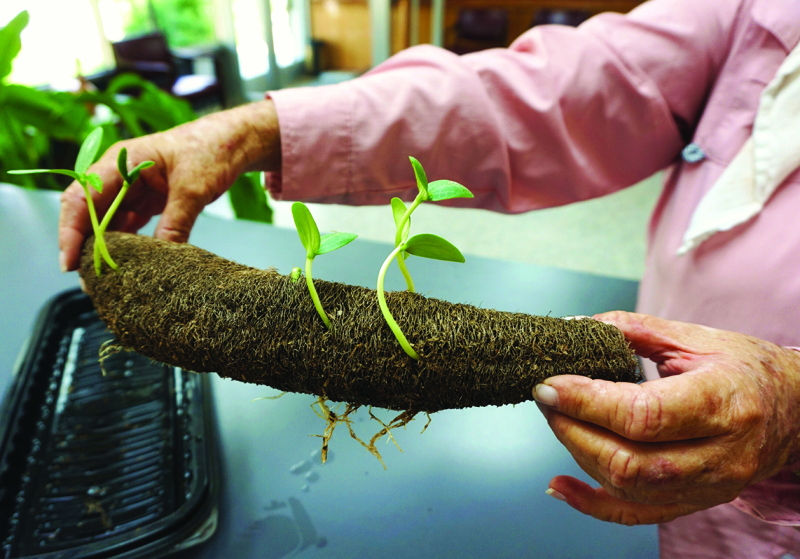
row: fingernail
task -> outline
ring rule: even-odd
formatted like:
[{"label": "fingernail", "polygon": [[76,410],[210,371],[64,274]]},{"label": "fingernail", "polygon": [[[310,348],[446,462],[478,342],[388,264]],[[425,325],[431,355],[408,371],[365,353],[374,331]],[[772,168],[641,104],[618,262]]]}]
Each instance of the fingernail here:
[{"label": "fingernail", "polygon": [[567,501],[564,495],[557,491],[551,488],[549,488],[544,492],[548,495],[558,500],[563,502],[567,502]]},{"label": "fingernail", "polygon": [[59,254],[59,264],[61,272],[67,272],[66,257],[66,255],[64,251],[60,251]]},{"label": "fingernail", "polygon": [[553,387],[543,384],[539,384],[535,386],[533,394],[534,399],[541,404],[548,406],[556,406],[558,403],[558,392]]},{"label": "fingernail", "polygon": [[79,281],[81,290],[85,293],[87,292],[85,283],[82,277],[78,279],[80,280]]},{"label": "fingernail", "polygon": [[568,316],[562,317],[562,320],[577,320],[582,319],[589,318],[588,316],[584,315],[576,315],[574,316]]}]

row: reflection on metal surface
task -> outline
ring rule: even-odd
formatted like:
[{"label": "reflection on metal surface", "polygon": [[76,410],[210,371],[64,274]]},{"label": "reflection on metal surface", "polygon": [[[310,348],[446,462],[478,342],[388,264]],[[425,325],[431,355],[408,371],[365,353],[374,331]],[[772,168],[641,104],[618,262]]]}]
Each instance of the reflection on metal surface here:
[{"label": "reflection on metal surface", "polygon": [[265,559],[279,559],[292,555],[296,555],[313,546],[319,548],[325,547],[328,539],[318,534],[311,519],[301,501],[293,496],[284,501],[273,500],[269,506],[265,507],[266,512],[274,512],[252,522],[238,537],[235,543],[233,556],[246,557],[259,557]]}]

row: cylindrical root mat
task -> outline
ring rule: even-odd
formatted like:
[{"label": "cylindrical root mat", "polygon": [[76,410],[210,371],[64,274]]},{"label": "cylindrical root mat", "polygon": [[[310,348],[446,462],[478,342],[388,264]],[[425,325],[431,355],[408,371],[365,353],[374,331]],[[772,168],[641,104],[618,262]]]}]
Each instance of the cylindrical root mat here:
[{"label": "cylindrical root mat", "polygon": [[361,287],[315,280],[320,299],[334,326],[329,332],[315,311],[305,281],[295,281],[272,270],[261,270],[237,264],[190,245],[170,243],[134,234],[106,233],[109,252],[119,266],[117,273],[104,264],[102,276],[95,275],[92,258],[93,238],[85,244],[80,274],[99,314],[124,347],[165,363],[198,372],[211,372],[240,381],[266,385],[284,391],[313,394],[334,401],[414,412],[433,412],[445,409],[510,404],[531,400],[533,386],[550,376],[568,373],[615,381],[639,381],[638,364],[622,333],[614,327],[591,319],[570,320],[497,311],[442,301],[403,291],[386,294],[390,310],[421,359],[417,362],[404,353],[380,312],[375,291]]}]

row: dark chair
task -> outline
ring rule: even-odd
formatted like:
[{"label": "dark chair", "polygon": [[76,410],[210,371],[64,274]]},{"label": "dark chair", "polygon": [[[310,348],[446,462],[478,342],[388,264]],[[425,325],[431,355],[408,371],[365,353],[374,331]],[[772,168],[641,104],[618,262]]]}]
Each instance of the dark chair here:
[{"label": "dark chair", "polygon": [[536,12],[530,27],[547,24],[558,24],[576,27],[591,17],[592,13],[588,11],[584,10],[556,9],[541,9]]},{"label": "dark chair", "polygon": [[131,72],[139,75],[179,98],[189,101],[196,110],[215,105],[225,106],[223,89],[216,76],[191,73],[191,67],[194,57],[179,57],[169,49],[165,36],[160,31],[112,43],[112,47],[118,72]]},{"label": "dark chair", "polygon": [[463,54],[493,48],[507,47],[508,37],[509,20],[508,11],[501,9],[479,8],[459,10],[457,21],[448,31],[449,36],[446,44],[448,49],[457,54]]}]

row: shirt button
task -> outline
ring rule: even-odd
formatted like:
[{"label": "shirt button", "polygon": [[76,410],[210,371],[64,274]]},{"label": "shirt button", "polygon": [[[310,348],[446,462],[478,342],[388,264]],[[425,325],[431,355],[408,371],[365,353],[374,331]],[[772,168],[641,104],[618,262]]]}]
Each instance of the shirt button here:
[{"label": "shirt button", "polygon": [[683,149],[682,153],[682,157],[685,162],[690,163],[697,163],[705,159],[706,155],[702,149],[698,144],[694,143],[690,143]]}]

